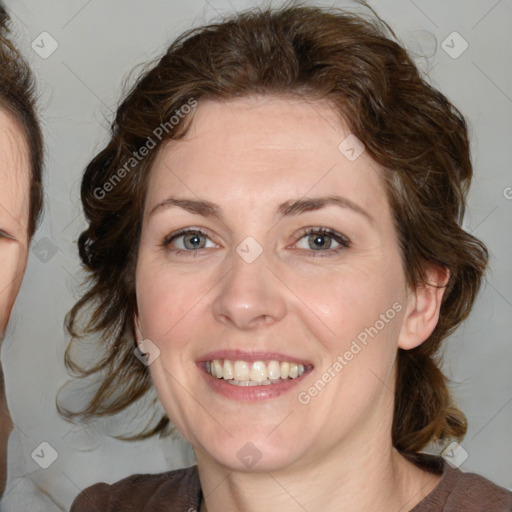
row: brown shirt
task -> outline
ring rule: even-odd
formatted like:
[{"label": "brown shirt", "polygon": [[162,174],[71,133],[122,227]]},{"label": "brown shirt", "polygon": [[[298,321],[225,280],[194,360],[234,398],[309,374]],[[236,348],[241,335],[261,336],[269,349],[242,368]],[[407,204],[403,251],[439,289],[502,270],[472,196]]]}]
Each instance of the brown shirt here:
[{"label": "brown shirt", "polygon": [[[197,466],[154,475],[133,475],[114,484],[98,483],[82,491],[73,503],[70,512],[199,512],[202,496]],[[473,473],[464,473],[458,469],[454,469],[438,457],[422,455],[420,464],[426,469],[435,473],[442,473],[442,477],[432,492],[413,508],[410,512],[512,512],[512,493],[482,477]]]}]

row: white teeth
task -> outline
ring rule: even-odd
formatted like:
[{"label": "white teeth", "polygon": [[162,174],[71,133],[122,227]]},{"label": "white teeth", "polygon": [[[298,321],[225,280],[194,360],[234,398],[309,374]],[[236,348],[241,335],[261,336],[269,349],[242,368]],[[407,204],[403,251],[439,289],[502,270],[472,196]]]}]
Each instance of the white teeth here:
[{"label": "white teeth", "polygon": [[267,369],[268,373],[268,378],[271,379],[278,379],[281,377],[280,372],[280,365],[278,361],[272,360],[268,365]]},{"label": "white teeth", "polygon": [[230,384],[238,386],[250,386],[265,385],[269,385],[273,383],[269,380],[259,381],[251,381],[253,380],[246,381],[228,380],[227,382]]},{"label": "white teeth", "polygon": [[260,361],[256,361],[251,365],[250,370],[250,381],[262,381],[267,379],[267,368],[264,362]]},{"label": "white teeth", "polygon": [[215,374],[216,377],[221,378],[223,374],[223,366],[219,360],[214,360],[213,363]]},{"label": "white teeth", "polygon": [[299,377],[305,373],[305,366],[301,364],[272,360],[267,363],[263,361],[248,362],[239,360],[235,361],[214,359],[216,360],[205,362],[205,370],[214,377],[225,380],[231,384],[241,386],[268,385]]},{"label": "white teeth", "polygon": [[233,374],[234,372],[233,365],[230,360],[225,360],[224,363],[223,368],[223,372],[222,376],[225,380],[232,379],[233,379]]},{"label": "white teeth", "polygon": [[249,363],[248,363],[244,361],[235,361],[234,366],[234,379],[240,381],[249,381],[250,379],[250,374]]}]

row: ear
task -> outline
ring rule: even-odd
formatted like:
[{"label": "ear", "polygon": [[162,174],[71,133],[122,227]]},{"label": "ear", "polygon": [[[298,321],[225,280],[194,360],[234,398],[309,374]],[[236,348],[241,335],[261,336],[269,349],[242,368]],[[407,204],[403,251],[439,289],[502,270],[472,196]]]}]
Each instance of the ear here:
[{"label": "ear", "polygon": [[409,350],[418,346],[426,340],[431,334],[438,323],[440,310],[444,294],[450,275],[449,268],[431,265],[426,272],[427,283],[420,285],[415,289],[410,291],[406,311],[399,336],[398,347],[405,350]]}]

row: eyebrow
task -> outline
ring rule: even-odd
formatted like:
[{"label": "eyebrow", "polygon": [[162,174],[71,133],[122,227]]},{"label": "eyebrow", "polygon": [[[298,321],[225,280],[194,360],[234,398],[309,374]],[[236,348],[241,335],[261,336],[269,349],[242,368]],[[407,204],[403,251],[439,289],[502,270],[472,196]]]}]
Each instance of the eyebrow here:
[{"label": "eyebrow", "polygon": [[[337,195],[330,195],[321,197],[293,199],[287,201],[279,205],[276,211],[275,215],[281,217],[286,217],[299,215],[306,212],[319,210],[327,206],[334,205],[351,210],[367,219],[372,224],[376,221],[371,214],[348,198]],[[209,201],[174,197],[170,196],[153,207],[148,215],[151,216],[159,211],[174,207],[179,207],[193,214],[219,219],[223,222],[225,221],[222,209],[216,204]]]}]

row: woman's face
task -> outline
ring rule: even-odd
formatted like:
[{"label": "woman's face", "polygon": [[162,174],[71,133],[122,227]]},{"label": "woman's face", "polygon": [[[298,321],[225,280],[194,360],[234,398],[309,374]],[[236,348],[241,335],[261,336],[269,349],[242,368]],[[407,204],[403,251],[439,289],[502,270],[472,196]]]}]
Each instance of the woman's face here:
[{"label": "woman's face", "polygon": [[[201,101],[186,139],[162,146],[150,174],[136,273],[138,335],[152,343],[150,352],[160,354],[149,366],[156,391],[171,421],[195,448],[197,457],[235,469],[274,470],[312,463],[320,457],[336,456],[348,446],[360,448],[369,438],[388,440],[392,426],[395,350],[411,343],[406,318],[415,305],[406,285],[391,212],[376,164],[355,143],[327,103],[265,97],[224,102]],[[333,234],[305,233],[309,230],[328,230]],[[177,234],[184,228],[205,233]],[[208,373],[208,367],[217,368],[215,377]],[[276,383],[251,385],[272,379]]]},{"label": "woman's face", "polygon": [[9,316],[20,286],[26,266],[28,254],[28,234],[27,230],[29,211],[29,189],[30,171],[27,145],[24,136],[11,116],[5,111],[0,109],[0,262],[0,340],[3,336]]}]

